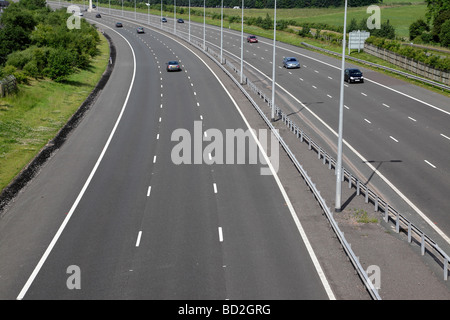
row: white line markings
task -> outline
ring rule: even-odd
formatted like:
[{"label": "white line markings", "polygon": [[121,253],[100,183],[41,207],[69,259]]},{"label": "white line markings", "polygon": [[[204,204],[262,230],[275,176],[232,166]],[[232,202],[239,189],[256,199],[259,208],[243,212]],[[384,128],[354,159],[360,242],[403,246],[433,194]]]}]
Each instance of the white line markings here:
[{"label": "white line markings", "polygon": [[222,227],[218,227],[219,239],[220,242],[223,242],[223,234]]},{"label": "white line markings", "polygon": [[364,96],[366,96],[368,95],[362,92],[360,93]]},{"label": "white line markings", "polygon": [[390,106],[384,103],[382,105],[386,107],[386,108],[390,108]]},{"label": "white line markings", "polygon": [[413,121],[416,122],[417,120],[413,118],[408,116],[408,120],[409,119]]},{"label": "white line markings", "polygon": [[151,188],[153,187],[149,186],[147,192],[147,197],[149,197],[151,193]]},{"label": "white line markings", "polygon": [[427,164],[434,168],[436,168],[436,166],[429,162],[430,161],[424,160]]},{"label": "white line markings", "polygon": [[367,123],[371,124],[371,123],[368,119],[364,119]]},{"label": "white line markings", "polygon": [[447,136],[441,133],[440,135],[445,138],[449,140],[450,140],[450,137]]},{"label": "white line markings", "polygon": [[216,183],[213,183],[213,185],[214,193],[217,194],[217,187]]},{"label": "white line markings", "polygon": [[391,136],[389,136],[390,138],[396,142],[398,142],[398,140]]},{"label": "white line markings", "polygon": [[[124,113],[134,84],[136,72],[136,57],[133,49],[128,40],[119,33],[110,28],[111,30],[115,32],[126,41],[131,50],[133,58],[133,73],[130,85],[126,97],[119,115],[111,132],[106,143],[101,152],[101,153],[81,190],[71,208],[55,235],[28,279],[24,286],[21,290],[16,299],[18,300],[22,300],[45,262],[50,254],[70,219],[74,213],[79,203],[84,195],[98,168],[109,146]],[[105,27],[109,28],[105,25]]]},{"label": "white line markings", "polygon": [[140,242],[142,234],[142,231],[139,231],[138,236],[136,242],[136,247],[139,247]]},{"label": "white line markings", "polygon": [[153,163],[156,163],[156,154],[153,159]]}]

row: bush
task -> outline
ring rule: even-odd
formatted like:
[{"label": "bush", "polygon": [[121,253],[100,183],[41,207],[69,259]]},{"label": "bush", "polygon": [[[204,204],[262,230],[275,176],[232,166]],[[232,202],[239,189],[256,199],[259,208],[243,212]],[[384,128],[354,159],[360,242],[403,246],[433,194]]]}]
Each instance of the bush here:
[{"label": "bush", "polygon": [[409,28],[409,36],[410,40],[412,40],[419,36],[420,36],[426,31],[430,31],[430,29],[428,25],[424,20],[420,19],[411,24]]},{"label": "bush", "polygon": [[446,22],[441,25],[441,27],[439,37],[441,45],[445,47],[450,47],[450,20],[447,20]]},{"label": "bush", "polygon": [[64,81],[68,75],[72,73],[74,69],[73,64],[74,66],[74,61],[72,56],[70,52],[64,49],[61,48],[57,49],[53,49],[50,53],[48,59],[48,64],[45,70],[46,75],[50,77],[53,80],[60,82]]}]

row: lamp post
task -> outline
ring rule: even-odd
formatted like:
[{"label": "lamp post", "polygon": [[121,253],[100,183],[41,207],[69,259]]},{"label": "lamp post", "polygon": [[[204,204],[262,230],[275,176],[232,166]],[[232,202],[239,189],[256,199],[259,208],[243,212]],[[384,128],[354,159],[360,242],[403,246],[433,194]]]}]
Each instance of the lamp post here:
[{"label": "lamp post", "polygon": [[177,24],[176,17],[176,0],[174,0],[174,34],[176,34],[176,22]]},{"label": "lamp post", "polygon": [[275,65],[276,55],[276,0],[274,0],[274,25],[273,46],[273,61],[272,66],[273,64],[272,73],[272,97],[271,102],[272,100],[271,113],[271,117],[272,121],[275,121],[275,79],[276,69]]},{"label": "lamp post", "polygon": [[150,25],[150,14],[149,16],[150,3],[146,3],[146,4],[148,8],[148,25]]},{"label": "lamp post", "polygon": [[243,29],[244,11],[244,0],[242,0],[242,5],[241,22],[241,56],[240,73],[240,82],[242,85],[243,81],[243,42],[244,44],[243,37]]},{"label": "lamp post", "polygon": [[205,10],[206,6],[205,0],[204,1],[204,9],[203,30],[203,49],[206,50],[206,8]]},{"label": "lamp post", "polygon": [[188,16],[189,14],[188,21],[189,19],[188,24],[189,22],[188,29],[188,38],[190,43],[191,39],[191,18],[190,16],[191,4],[190,0],[189,1],[189,5]]},{"label": "lamp post", "polygon": [[220,54],[220,59],[221,65],[223,62],[223,0],[221,2],[221,33],[220,31],[221,37]]},{"label": "lamp post", "polygon": [[347,7],[347,0],[345,0],[344,22],[343,37],[342,57],[341,70],[340,96],[339,113],[338,143],[337,155],[336,174],[336,189],[335,208],[335,212],[342,212],[342,207],[341,203],[342,191],[342,154],[343,116],[344,87],[345,58],[346,36],[346,29]]}]

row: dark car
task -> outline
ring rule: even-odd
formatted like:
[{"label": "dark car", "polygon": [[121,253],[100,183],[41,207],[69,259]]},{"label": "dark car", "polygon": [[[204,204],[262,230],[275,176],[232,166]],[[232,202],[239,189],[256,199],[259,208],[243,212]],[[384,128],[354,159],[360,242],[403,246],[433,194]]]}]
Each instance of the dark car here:
[{"label": "dark car", "polygon": [[167,71],[181,71],[181,66],[178,61],[169,61],[167,64]]},{"label": "dark car", "polygon": [[163,23],[167,22],[167,19],[163,17],[161,20]]},{"label": "dark car", "polygon": [[97,18],[101,18],[101,14],[99,13],[97,13],[95,17]]},{"label": "dark car", "polygon": [[179,23],[184,23],[184,20],[180,18],[176,21]]},{"label": "dark car", "polygon": [[116,27],[123,27],[123,24],[120,22],[116,22]]},{"label": "dark car", "polygon": [[137,33],[145,33],[144,30],[144,28],[142,27],[138,27],[137,29]]},{"label": "dark car", "polygon": [[300,68],[300,64],[298,60],[294,57],[285,57],[283,60],[283,67],[288,69],[293,68]]},{"label": "dark car", "polygon": [[257,37],[253,35],[249,35],[247,38],[247,42],[252,43],[258,43],[258,41]]},{"label": "dark car", "polygon": [[364,83],[364,78],[362,73],[359,69],[353,68],[349,68],[345,69],[344,77],[344,81],[351,83],[354,82],[359,82]]}]

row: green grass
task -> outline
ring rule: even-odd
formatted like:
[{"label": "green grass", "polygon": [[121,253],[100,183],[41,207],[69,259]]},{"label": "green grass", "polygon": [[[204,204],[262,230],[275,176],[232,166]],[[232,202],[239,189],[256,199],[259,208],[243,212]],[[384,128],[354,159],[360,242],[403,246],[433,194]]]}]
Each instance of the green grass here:
[{"label": "green grass", "polygon": [[378,223],[378,219],[371,217],[368,215],[367,211],[366,211],[362,209],[355,209],[357,208],[353,209],[353,215],[357,222],[360,223],[368,224],[369,223]]},{"label": "green grass", "polygon": [[7,186],[12,180],[37,154],[56,134],[81,105],[99,81],[108,64],[109,52],[109,45],[106,39],[101,35],[101,42],[99,46],[100,54],[94,58],[89,69],[80,71],[70,76],[65,83],[57,83],[46,79],[32,80],[26,85],[19,85],[19,90],[17,94],[0,99],[0,190]]}]

